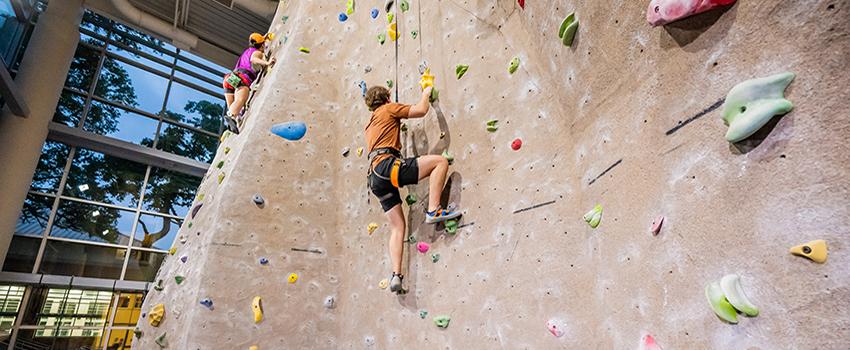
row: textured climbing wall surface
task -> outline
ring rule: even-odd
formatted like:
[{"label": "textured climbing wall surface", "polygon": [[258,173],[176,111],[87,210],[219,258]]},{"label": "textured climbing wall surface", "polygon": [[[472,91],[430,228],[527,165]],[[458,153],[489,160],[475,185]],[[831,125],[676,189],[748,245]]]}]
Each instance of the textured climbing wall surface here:
[{"label": "textured climbing wall surface", "polygon": [[[665,349],[846,349],[850,341],[850,279],[847,237],[850,227],[850,2],[843,0],[806,1],[746,0],[657,28],[646,21],[647,0],[529,1],[522,10],[516,1],[409,0],[410,11],[396,13],[399,32],[397,64],[395,41],[377,42],[387,23],[384,12],[372,20],[369,10],[383,7],[383,0],[360,0],[345,23],[337,20],[345,1],[282,1],[271,31],[278,33],[272,52],[279,62],[260,83],[241,135],[226,138],[200,191],[203,205],[179,232],[186,239],[162,267],[163,291],[151,291],[143,310],[163,302],[167,311],[158,329],[143,321],[140,349],[156,349],[155,339],[165,333],[168,349],[197,349],[396,348],[437,349],[634,349],[648,333]],[[377,286],[391,271],[386,245],[390,233],[379,204],[365,189],[366,158],[356,155],[370,114],[362,102],[360,80],[372,85],[396,83],[402,103],[418,98],[419,64],[431,66],[441,98],[424,119],[406,122],[405,155],[452,153],[455,157],[446,194],[466,212],[455,235],[446,235],[442,225],[423,225],[427,184],[405,188],[420,198],[408,211],[409,233],[432,246],[426,255],[411,248],[405,258],[408,294],[399,297]],[[723,97],[738,83],[787,71],[798,74],[785,93],[795,108],[742,143],[729,144],[721,117]],[[739,317],[738,325],[723,323],[712,311],[704,293],[705,285],[728,274],[740,274],[745,292],[760,309],[758,317]],[[825,265],[788,254],[789,247],[816,239],[827,240],[831,254]],[[303,140],[292,142],[269,133],[271,125],[297,119],[310,126]],[[571,47],[563,46],[557,28],[571,11],[581,22]],[[604,208],[601,224],[594,230],[581,217],[598,203]],[[255,325],[250,303],[255,296],[263,297],[264,320]],[[660,234],[653,236],[648,226],[659,214],[666,217]],[[451,315],[449,328],[436,328],[432,316]],[[555,338],[546,327],[551,319],[565,335]],[[460,81],[454,75],[458,63],[471,67]],[[507,69],[514,56],[522,63],[513,75]],[[497,131],[488,133],[485,122],[499,119]],[[381,226],[370,236],[365,228],[373,221]],[[262,208],[251,201],[255,193],[265,198]],[[509,147],[516,137],[524,142],[517,152]],[[335,297],[335,308],[323,305],[327,296]],[[207,297],[214,302],[211,310],[198,302]],[[299,274],[296,283],[287,283],[290,272]],[[187,277],[178,286],[174,275]]]}]

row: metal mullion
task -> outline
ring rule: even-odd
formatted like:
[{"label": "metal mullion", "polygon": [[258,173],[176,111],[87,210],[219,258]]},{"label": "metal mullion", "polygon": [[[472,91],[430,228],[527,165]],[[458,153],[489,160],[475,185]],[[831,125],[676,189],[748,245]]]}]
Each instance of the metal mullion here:
[{"label": "metal mullion", "polygon": [[144,210],[140,210],[141,213],[156,216],[158,216],[170,218],[183,221],[186,218],[166,213],[157,212],[143,209]]},{"label": "metal mullion", "polygon": [[[93,38],[102,40],[106,46],[111,45],[123,48],[128,47],[124,50],[130,51],[135,54],[137,52],[143,52],[139,50],[125,45],[108,37],[105,37],[99,34],[84,28],[80,28],[81,33],[85,34]],[[168,56],[174,57],[176,54],[172,52],[159,49],[159,48],[149,46],[142,42],[137,40],[133,40],[141,44],[149,47]]]},{"label": "metal mullion", "polygon": [[21,302],[16,318],[12,328],[12,333],[10,339],[9,348],[15,349],[15,345],[17,338],[18,332],[22,327],[22,323],[25,311],[32,293],[32,291],[36,286],[25,286],[24,294],[22,297]]},{"label": "metal mullion", "polygon": [[129,207],[101,202],[85,199],[60,195],[61,199],[71,201],[87,204],[95,205],[109,208],[122,210],[127,211],[132,211],[133,209]]},{"label": "metal mullion", "polygon": [[186,124],[170,120],[171,119],[164,119],[165,124],[166,123],[171,124],[200,133],[205,134],[209,136],[215,137],[219,137],[219,135],[211,132],[207,130],[202,129]]},{"label": "metal mullion", "polygon": [[214,74],[222,74],[222,72],[218,71],[211,67],[210,67],[203,63],[197,61],[191,58],[184,56],[180,56],[180,60],[207,71],[208,72]]},{"label": "metal mullion", "polygon": [[167,79],[168,78],[167,74],[159,71],[143,64],[137,62],[131,59],[110,52],[106,52],[106,55],[108,55],[112,58],[138,68]]},{"label": "metal mullion", "polygon": [[66,185],[71,165],[76,154],[77,147],[72,146],[63,171],[63,175],[60,181],[59,185],[49,217],[43,233],[42,234],[42,239],[33,267],[32,273],[37,273],[41,263],[49,234],[52,228],[65,185]]},{"label": "metal mullion", "polygon": [[122,249],[127,249],[127,247],[122,245],[92,241],[87,241],[83,240],[73,239],[58,237],[47,237],[48,240],[67,242],[74,243],[79,243],[98,246],[111,248]]},{"label": "metal mullion", "polygon": [[[98,64],[93,76],[91,84],[87,93],[82,114],[80,123],[77,127],[82,129],[84,126],[89,112],[91,108],[91,100],[94,93],[99,80],[100,75],[102,70],[105,59],[106,46],[100,47],[100,56]],[[90,45],[90,44],[83,42],[84,45]]]},{"label": "metal mullion", "polygon": [[[119,277],[120,280],[124,280],[131,253],[130,249],[133,245],[135,239],[135,235],[138,225],[140,218],[140,213],[145,197],[145,190],[149,181],[151,172],[152,166],[148,165],[146,171],[145,177],[143,182],[141,194],[135,212],[133,224],[131,228],[130,236],[128,242],[127,246],[128,250],[125,254],[125,256],[120,276]],[[111,326],[111,320],[110,323]]]},{"label": "metal mullion", "polygon": [[157,149],[158,144],[163,126],[165,122],[164,114],[167,109],[167,104],[169,100],[174,78],[175,69],[180,52],[180,49],[178,48],[174,57],[171,67],[171,71],[169,75],[166,89],[166,93],[163,99],[162,106],[159,115],[159,122],[157,128],[153,145],[152,149]]},{"label": "metal mullion", "polygon": [[[144,58],[167,67],[169,66],[168,61],[158,57],[152,55],[148,53],[131,47],[122,43],[116,42],[111,44],[112,45],[129,52],[130,53]],[[124,57],[114,52],[111,52],[107,50],[109,54],[117,56]]]},{"label": "metal mullion", "polygon": [[29,190],[28,193],[29,194],[55,198],[57,195],[53,193],[48,193],[40,192],[32,190]]},{"label": "metal mullion", "polygon": [[[134,107],[127,106],[118,102],[108,100],[102,97],[96,96],[92,96],[93,99],[99,102],[107,104],[119,108],[124,109],[130,112],[142,115],[149,118],[156,120],[160,120],[161,117],[155,114],[138,109]],[[169,119],[162,119],[169,123],[198,132],[205,133],[211,136],[218,137],[218,134],[202,129],[196,127],[191,125]],[[157,133],[159,130],[157,128]]]},{"label": "metal mullion", "polygon": [[174,67],[182,73],[189,75],[195,78],[203,81],[208,83],[214,86],[218,83],[214,80],[205,76],[199,74],[186,68],[178,66]]},{"label": "metal mullion", "polygon": [[188,87],[198,90],[207,94],[213,97],[220,95],[213,91],[209,89],[200,86],[196,84],[175,76],[174,80]]},{"label": "metal mullion", "polygon": [[143,251],[155,253],[165,254],[169,252],[166,250],[162,250],[153,248],[139,247],[132,247],[132,250]]},{"label": "metal mullion", "polygon": [[[125,31],[119,30],[115,30],[115,32],[125,38],[133,41],[154,50],[168,55],[169,56],[175,56],[178,54],[175,52],[169,51],[159,47],[154,46],[152,43],[136,39],[131,36]],[[112,43],[118,43],[114,39],[109,38],[106,39]],[[128,24],[120,23],[125,26],[130,27]],[[133,28],[141,33],[143,31]],[[127,34],[126,36],[121,34]]]},{"label": "metal mullion", "polygon": [[75,89],[67,86],[63,86],[63,91],[65,91],[73,93],[78,95],[84,97],[86,96],[86,92],[78,90]]}]

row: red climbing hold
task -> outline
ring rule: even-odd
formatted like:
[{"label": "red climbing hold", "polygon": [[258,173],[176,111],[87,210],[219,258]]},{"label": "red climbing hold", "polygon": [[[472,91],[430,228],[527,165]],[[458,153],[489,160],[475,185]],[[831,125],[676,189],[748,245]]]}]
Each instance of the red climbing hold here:
[{"label": "red climbing hold", "polygon": [[659,234],[664,220],[664,216],[658,216],[652,223],[650,230],[653,235],[657,235]]},{"label": "red climbing hold", "polygon": [[518,3],[521,8],[524,9],[525,4],[525,0],[517,0]]},{"label": "red climbing hold", "polygon": [[518,138],[512,142],[511,147],[513,150],[518,151],[522,146],[522,140]]},{"label": "red climbing hold", "polygon": [[662,350],[662,348],[656,343],[654,339],[650,334],[647,334],[643,336],[641,343],[640,350]]}]

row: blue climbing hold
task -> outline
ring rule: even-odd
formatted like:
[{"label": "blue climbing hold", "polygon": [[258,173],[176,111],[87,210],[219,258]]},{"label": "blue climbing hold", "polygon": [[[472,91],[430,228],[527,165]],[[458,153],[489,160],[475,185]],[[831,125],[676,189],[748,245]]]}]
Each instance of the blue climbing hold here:
[{"label": "blue climbing hold", "polygon": [[344,13],[340,13],[339,16],[339,21],[341,22],[345,22],[348,18],[348,16]]},{"label": "blue climbing hold", "polygon": [[362,91],[362,96],[365,97],[367,92],[367,85],[364,80],[359,83],[359,85]]},{"label": "blue climbing hold", "polygon": [[259,262],[261,265],[265,265],[269,263],[269,260],[267,258],[263,257],[262,256],[259,260]]},{"label": "blue climbing hold", "polygon": [[371,17],[372,19],[376,19],[377,18],[379,14],[379,10],[377,8],[373,8],[371,11]]},{"label": "blue climbing hold", "polygon": [[301,122],[293,121],[294,122],[289,122],[277,124],[272,126],[271,132],[283,138],[291,141],[295,141],[299,140],[306,134],[307,128],[305,123]]},{"label": "blue climbing hold", "polygon": [[211,299],[207,298],[203,299],[199,302],[199,303],[204,306],[208,308],[208,309],[212,309],[213,307],[213,302]]}]

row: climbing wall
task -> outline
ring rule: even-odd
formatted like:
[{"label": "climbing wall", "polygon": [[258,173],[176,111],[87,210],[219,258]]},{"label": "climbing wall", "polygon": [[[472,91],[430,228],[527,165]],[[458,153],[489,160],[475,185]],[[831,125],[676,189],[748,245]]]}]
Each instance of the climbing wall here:
[{"label": "climbing wall", "polygon": [[[635,349],[650,336],[664,349],[846,349],[850,339],[850,253],[847,246],[850,221],[850,2],[841,0],[806,1],[746,0],[655,28],[647,23],[647,0],[529,1],[522,8],[516,1],[408,0],[409,11],[394,10],[400,38],[378,43],[388,24],[381,0],[359,0],[344,22],[345,1],[282,1],[271,30],[277,34],[271,52],[279,61],[258,85],[241,135],[226,136],[195,201],[196,214],[187,218],[174,249],[157,277],[164,282],[145,299],[145,312],[161,303],[166,310],[158,328],[141,319],[139,348],[202,349],[396,348],[431,349]],[[391,273],[387,249],[389,230],[378,202],[367,192],[363,131],[370,115],[362,101],[361,80],[370,86],[392,83],[401,103],[417,101],[420,66],[430,68],[441,96],[424,119],[406,122],[404,155],[443,154],[454,156],[444,203],[456,203],[465,213],[455,234],[446,233],[443,225],[423,225],[427,184],[403,188],[402,196],[415,192],[419,201],[405,208],[411,240],[431,244],[425,255],[409,245],[405,257],[407,294],[397,296],[378,286]],[[795,107],[742,142],[729,143],[722,117],[724,98],[739,83],[784,72],[797,73],[784,95]],[[720,320],[705,297],[705,286],[731,273],[740,276],[743,291],[761,312],[756,317],[739,316],[737,325]],[[790,247],[817,239],[826,240],[830,256],[824,265],[788,253]],[[301,120],[309,126],[305,138],[290,142],[269,132],[274,124]],[[572,12],[580,24],[569,48],[558,35],[563,19]],[[603,211],[598,227],[592,228],[582,217],[599,204]],[[262,297],[263,320],[256,322],[251,300]],[[447,328],[435,327],[434,316],[450,316]],[[658,235],[649,232],[652,222],[664,216]],[[468,64],[468,72],[457,80],[455,67]],[[508,65],[516,57],[520,63],[512,75]],[[380,224],[372,234],[367,231],[369,223]],[[374,20],[370,10],[381,9]]]}]

